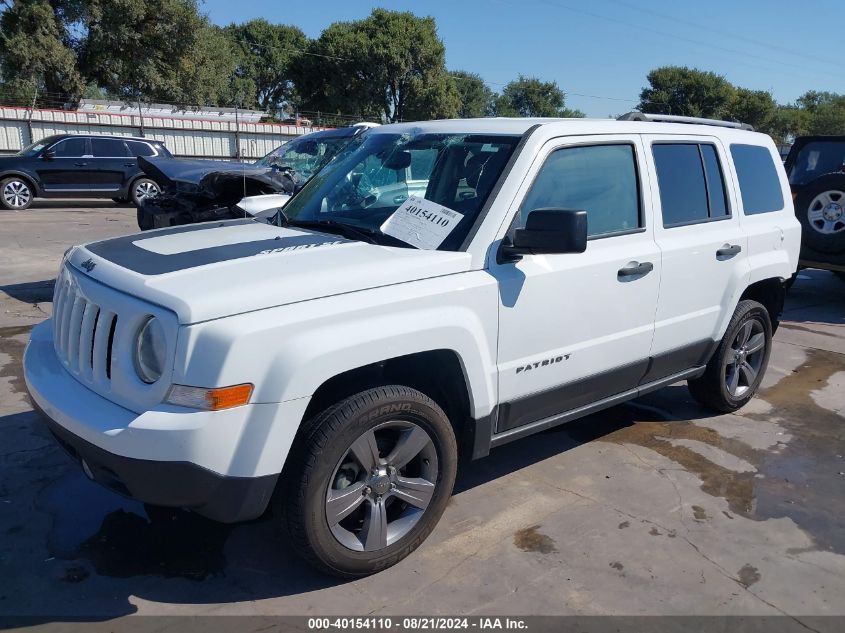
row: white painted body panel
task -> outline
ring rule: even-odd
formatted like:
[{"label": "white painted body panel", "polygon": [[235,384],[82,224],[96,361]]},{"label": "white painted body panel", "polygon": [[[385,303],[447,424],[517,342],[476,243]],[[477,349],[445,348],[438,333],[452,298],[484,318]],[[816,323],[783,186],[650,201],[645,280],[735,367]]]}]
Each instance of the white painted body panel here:
[{"label": "white painted body panel", "polygon": [[[648,358],[652,341],[661,270],[660,255],[649,219],[645,231],[625,235],[589,240],[585,253],[526,256],[516,263],[490,264],[490,271],[499,283],[500,309],[498,369],[501,401],[507,402]],[[642,149],[635,135],[563,137],[551,140],[539,151],[514,201],[511,217],[515,215],[536,174],[550,153],[563,147],[601,143],[633,143],[641,163]],[[648,275],[622,282],[617,277],[618,271],[632,261],[653,263],[654,269]],[[530,367],[533,363],[561,356],[565,359],[537,370],[517,371],[518,367]],[[643,207],[647,214],[651,207],[647,183],[641,181],[640,187],[645,193]]]},{"label": "white painted body panel", "polygon": [[[102,389],[67,371],[56,358],[50,325],[36,328],[25,358],[27,380],[38,404],[61,425],[99,447],[126,456],[196,463],[219,473],[246,476],[279,473],[310,398],[326,380],[351,369],[418,352],[447,349],[457,355],[466,383],[472,417],[488,416],[497,404],[584,378],[645,357],[722,335],[742,291],[755,280],[788,278],[797,268],[800,233],[783,173],[784,210],[745,218],[728,148],[732,141],[775,147],[766,137],[738,130],[678,124],[609,121],[494,119],[400,124],[372,129],[368,134],[414,131],[521,134],[537,125],[520,148],[464,252],[444,252],[384,247],[323,235],[324,244],[274,250],[271,245],[249,255],[153,274],[142,273],[79,246],[68,255],[68,264],[100,305],[127,314],[126,338],[146,314],[166,314],[170,361],[163,383],[217,387],[252,381],[256,388],[249,405],[216,414],[162,405],[162,386],[144,390],[126,377],[124,389]],[[637,145],[646,231],[590,241],[585,254],[529,255],[516,264],[497,265],[494,255],[544,156],[551,148],[578,141],[571,137],[630,140]],[[718,140],[733,216],[731,220],[663,230],[658,193],[646,135],[686,140],[704,136]],[[147,232],[130,240],[144,265],[255,243],[313,239],[312,232],[237,221],[211,224],[201,230]],[[524,381],[515,379],[515,366],[565,352],[571,359]],[[622,285],[615,272],[632,260],[653,262],[655,270],[642,278]],[[743,256],[727,266],[716,266],[715,248],[733,241],[741,242]]]},{"label": "white painted body panel", "polygon": [[151,257],[158,255],[180,255],[233,244],[266,241],[266,248],[254,255],[156,275],[146,275],[126,269],[94,254],[83,247],[75,249],[69,256],[70,263],[79,270],[83,261],[92,260],[97,266],[87,275],[106,285],[120,288],[125,293],[173,311],[182,325],[382,286],[390,286],[429,277],[436,277],[469,271],[471,258],[467,253],[417,250],[373,245],[327,235],[328,245],[317,248],[285,248],[279,252],[273,252],[275,239],[305,237],[313,234],[302,230],[281,228],[258,222],[234,225],[223,224],[201,231],[157,235],[156,231],[141,233],[133,243]]}]

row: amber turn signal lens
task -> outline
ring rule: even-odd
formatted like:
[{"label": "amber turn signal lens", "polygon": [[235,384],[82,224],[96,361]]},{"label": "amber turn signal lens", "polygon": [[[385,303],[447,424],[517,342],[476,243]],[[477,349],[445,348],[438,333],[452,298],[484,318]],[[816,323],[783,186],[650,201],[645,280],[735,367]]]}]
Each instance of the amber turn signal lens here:
[{"label": "amber turn signal lens", "polygon": [[240,406],[248,403],[253,390],[253,384],[243,384],[233,386],[208,390],[206,394],[206,399],[209,410],[220,410]]},{"label": "amber turn signal lens", "polygon": [[249,383],[220,388],[206,388],[182,385],[172,385],[165,402],[170,404],[197,409],[214,411],[231,408],[247,404],[253,391],[253,385]]}]

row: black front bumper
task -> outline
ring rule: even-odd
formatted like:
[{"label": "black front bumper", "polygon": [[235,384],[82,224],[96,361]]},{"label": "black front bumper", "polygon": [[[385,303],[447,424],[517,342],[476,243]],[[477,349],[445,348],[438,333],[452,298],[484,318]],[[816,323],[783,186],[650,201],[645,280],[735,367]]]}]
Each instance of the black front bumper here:
[{"label": "black front bumper", "polygon": [[253,519],[262,515],[266,509],[275,487],[278,474],[252,478],[223,476],[188,462],[163,462],[125,457],[108,452],[71,433],[40,411],[53,435],[61,446],[81,465],[89,477],[114,492],[151,505],[188,509],[213,520],[230,523]]}]

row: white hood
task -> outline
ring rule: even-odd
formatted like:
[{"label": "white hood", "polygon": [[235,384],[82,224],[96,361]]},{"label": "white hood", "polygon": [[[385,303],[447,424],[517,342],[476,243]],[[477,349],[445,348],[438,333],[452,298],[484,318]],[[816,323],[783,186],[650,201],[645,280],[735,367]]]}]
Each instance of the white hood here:
[{"label": "white hood", "polygon": [[186,324],[317,298],[466,271],[470,269],[471,257],[468,253],[432,251],[381,246],[350,240],[334,235],[291,228],[282,228],[250,220],[235,220],[175,227],[91,243],[75,248],[69,256],[69,263],[82,273],[108,286],[175,311],[181,323]]}]

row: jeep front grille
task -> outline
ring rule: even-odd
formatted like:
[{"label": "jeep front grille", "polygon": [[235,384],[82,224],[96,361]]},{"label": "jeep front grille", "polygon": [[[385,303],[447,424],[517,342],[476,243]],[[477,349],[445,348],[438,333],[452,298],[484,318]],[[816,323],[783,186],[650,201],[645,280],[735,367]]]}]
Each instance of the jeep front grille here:
[{"label": "jeep front grille", "polygon": [[74,277],[74,273],[64,267],[58,278],[54,294],[53,314],[54,326],[54,345],[57,356],[65,368],[84,382],[107,386],[111,378],[111,368],[112,350],[118,315],[95,304],[83,295]]}]

